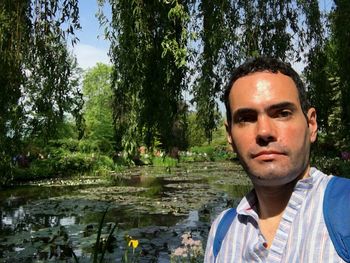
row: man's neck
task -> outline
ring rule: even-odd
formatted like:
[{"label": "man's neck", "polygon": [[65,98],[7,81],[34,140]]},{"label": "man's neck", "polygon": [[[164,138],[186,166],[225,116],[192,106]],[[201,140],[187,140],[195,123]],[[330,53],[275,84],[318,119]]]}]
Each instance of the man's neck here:
[{"label": "man's neck", "polygon": [[267,247],[270,247],[274,238],[275,234],[277,230],[282,217],[283,213],[287,206],[293,192],[295,186],[298,181],[309,176],[309,168],[307,168],[305,173],[301,175],[293,181],[289,183],[284,185],[271,187],[261,186],[254,186],[258,201],[258,206],[259,223],[260,229],[262,233],[267,241]]},{"label": "man's neck", "polygon": [[294,181],[282,186],[272,187],[267,187],[255,186],[255,191],[257,196],[258,202],[258,213],[260,219],[264,219],[277,216],[277,215],[282,214],[286,207],[292,194],[296,181]]},{"label": "man's neck", "polygon": [[294,188],[298,181],[305,178],[309,177],[309,173],[310,167],[307,167],[305,171],[299,176],[292,181],[286,184],[275,186],[269,186],[253,185],[257,196],[258,202],[258,210],[259,218],[262,219],[276,216],[283,213],[286,207],[293,192]]}]

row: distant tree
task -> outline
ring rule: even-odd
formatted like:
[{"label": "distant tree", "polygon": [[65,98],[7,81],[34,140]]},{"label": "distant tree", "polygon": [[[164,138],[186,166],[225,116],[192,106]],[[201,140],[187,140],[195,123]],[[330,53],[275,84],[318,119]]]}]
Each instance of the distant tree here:
[{"label": "distant tree", "polygon": [[114,137],[113,112],[112,108],[113,104],[113,92],[111,84],[112,72],[112,67],[98,62],[97,65],[86,72],[84,76],[83,85],[83,92],[85,101],[84,112],[85,124],[86,124],[84,137],[87,139],[108,141],[109,143],[113,143]]},{"label": "distant tree", "polygon": [[191,147],[195,146],[199,146],[206,142],[207,140],[203,126],[199,125],[198,126],[197,117],[197,113],[195,112],[190,112],[188,115],[188,134],[189,146]]}]

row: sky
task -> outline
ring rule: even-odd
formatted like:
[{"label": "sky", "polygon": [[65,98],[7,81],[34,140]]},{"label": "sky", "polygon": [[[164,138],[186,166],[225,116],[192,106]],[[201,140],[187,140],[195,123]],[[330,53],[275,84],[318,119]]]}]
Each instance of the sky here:
[{"label": "sky", "polygon": [[79,0],[80,23],[83,28],[77,32],[77,36],[80,40],[73,48],[73,52],[76,56],[78,61],[79,66],[85,70],[92,67],[96,65],[97,62],[101,62],[107,64],[111,63],[107,54],[109,47],[109,41],[105,40],[103,36],[103,28],[100,28],[98,20],[95,15],[98,9],[97,2],[96,0]]}]

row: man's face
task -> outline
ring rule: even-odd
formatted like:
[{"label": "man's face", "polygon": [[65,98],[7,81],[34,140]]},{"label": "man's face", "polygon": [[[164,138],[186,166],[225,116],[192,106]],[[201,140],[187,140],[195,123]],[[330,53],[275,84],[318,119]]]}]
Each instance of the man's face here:
[{"label": "man's face", "polygon": [[302,111],[297,89],[293,80],[289,77],[280,73],[262,72],[256,72],[238,79],[233,85],[229,97],[232,116],[231,125],[227,126],[228,140],[238,155],[243,166],[255,186],[274,186],[286,184],[300,176],[305,177],[309,166],[309,158],[310,144],[315,141],[317,132],[316,112],[314,108],[310,108],[306,118]]}]

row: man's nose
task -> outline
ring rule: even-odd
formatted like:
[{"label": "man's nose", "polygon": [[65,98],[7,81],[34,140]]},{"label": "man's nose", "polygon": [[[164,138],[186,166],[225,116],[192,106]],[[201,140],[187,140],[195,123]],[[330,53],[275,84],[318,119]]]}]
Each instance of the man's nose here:
[{"label": "man's nose", "polygon": [[274,123],[272,119],[268,116],[262,115],[264,116],[259,116],[257,120],[256,131],[256,140],[258,145],[265,146],[269,144],[269,143],[277,140],[276,135],[276,131]]}]

